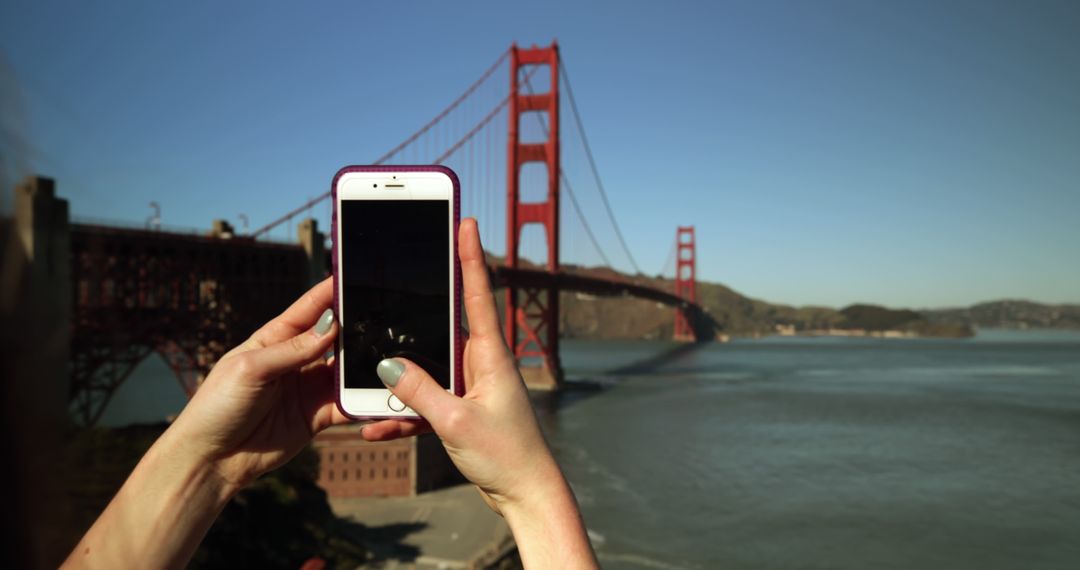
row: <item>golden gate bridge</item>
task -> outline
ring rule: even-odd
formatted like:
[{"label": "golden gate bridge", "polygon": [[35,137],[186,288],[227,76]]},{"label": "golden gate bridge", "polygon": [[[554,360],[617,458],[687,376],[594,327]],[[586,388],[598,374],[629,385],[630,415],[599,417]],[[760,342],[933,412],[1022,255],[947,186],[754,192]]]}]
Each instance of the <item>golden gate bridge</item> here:
[{"label": "golden gate bridge", "polygon": [[[457,172],[462,184],[462,213],[481,219],[482,237],[489,251],[505,251],[503,257],[489,256],[494,284],[502,288],[506,338],[530,387],[556,388],[564,381],[559,353],[559,292],[641,298],[671,306],[675,311],[673,335],[676,340],[712,340],[720,325],[696,302],[696,241],[693,227],[678,227],[666,268],[674,266],[673,291],[645,279],[617,221],[593,155],[558,46],[554,43],[547,47],[510,48],[458,97],[427,123],[376,160],[375,164],[447,164]],[[70,280],[65,294],[71,300],[70,407],[77,420],[89,426],[98,420],[113,393],[143,359],[155,352],[163,357],[187,392],[192,393],[217,359],[327,272],[326,239],[310,216],[318,208],[331,208],[329,190],[248,234],[242,235],[220,220],[211,234],[192,234],[100,223],[72,223],[69,229]],[[21,190],[46,209],[53,193],[51,180],[33,179]],[[613,258],[627,268],[628,275],[583,270],[590,266],[616,267]],[[295,226],[301,243],[281,243],[279,233]],[[561,129],[560,112],[568,106],[574,128]],[[603,235],[611,236],[618,257],[600,245]],[[499,85],[499,69],[509,73],[509,90]],[[592,187],[596,192],[589,196],[575,194],[576,187]]]}]

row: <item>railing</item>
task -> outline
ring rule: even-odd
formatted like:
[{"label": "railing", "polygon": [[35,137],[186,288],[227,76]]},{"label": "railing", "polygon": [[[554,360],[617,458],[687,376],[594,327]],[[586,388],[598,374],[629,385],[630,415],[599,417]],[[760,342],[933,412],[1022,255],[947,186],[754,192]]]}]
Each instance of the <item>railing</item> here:
[{"label": "railing", "polygon": [[[150,232],[207,238],[211,236],[209,229],[203,229],[187,226],[180,226],[164,224],[141,224],[130,221],[95,217],[79,216],[72,216],[70,220],[71,225],[78,225]],[[262,243],[271,243],[285,245],[296,245],[297,241],[277,237],[263,236],[258,241]],[[249,238],[253,239],[251,235],[234,232],[233,236],[237,238]]]},{"label": "railing", "polygon": [[178,226],[159,224],[150,225],[145,223],[141,224],[125,220],[112,219],[82,216],[72,216],[69,222],[73,225],[81,225],[105,227],[146,231],[150,231],[188,235],[193,235],[204,236],[208,235],[209,230],[204,230],[188,226]]}]

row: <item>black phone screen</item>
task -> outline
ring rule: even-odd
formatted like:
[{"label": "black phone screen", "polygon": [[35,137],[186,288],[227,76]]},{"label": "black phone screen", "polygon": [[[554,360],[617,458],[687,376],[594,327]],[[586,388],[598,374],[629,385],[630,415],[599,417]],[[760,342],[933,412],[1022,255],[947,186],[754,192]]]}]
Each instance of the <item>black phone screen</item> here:
[{"label": "black phone screen", "polygon": [[344,354],[344,385],[346,389],[386,388],[376,375],[376,366],[382,359],[400,356],[411,360],[422,367],[443,386],[450,388],[451,344],[450,334],[451,306],[449,200],[342,200],[340,210],[341,237],[339,271],[342,280],[342,347]]}]

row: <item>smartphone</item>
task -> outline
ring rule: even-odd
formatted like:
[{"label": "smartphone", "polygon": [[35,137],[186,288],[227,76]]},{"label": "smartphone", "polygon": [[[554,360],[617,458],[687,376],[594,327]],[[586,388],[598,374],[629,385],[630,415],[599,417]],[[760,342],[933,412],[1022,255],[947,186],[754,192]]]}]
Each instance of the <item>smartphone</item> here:
[{"label": "smartphone", "polygon": [[333,214],[331,224],[335,308],[340,327],[335,356],[338,407],[344,415],[356,419],[417,418],[417,414],[389,392],[375,373],[378,362],[387,358],[404,357],[420,366],[448,391],[462,396],[465,388],[461,372],[462,337],[460,323],[460,265],[457,254],[460,185],[455,172],[443,166],[347,166],[338,172],[332,182]]}]

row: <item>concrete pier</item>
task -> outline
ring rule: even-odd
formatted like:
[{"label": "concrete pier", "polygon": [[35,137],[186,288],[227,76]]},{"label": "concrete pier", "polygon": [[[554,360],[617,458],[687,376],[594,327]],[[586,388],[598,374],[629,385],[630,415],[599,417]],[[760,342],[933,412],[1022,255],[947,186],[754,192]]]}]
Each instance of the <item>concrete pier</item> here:
[{"label": "concrete pier", "polygon": [[11,231],[12,240],[5,248],[3,275],[3,292],[0,307],[5,313],[22,312],[31,317],[21,323],[21,336],[35,339],[33,345],[48,355],[37,363],[34,374],[35,380],[58,402],[66,402],[68,397],[68,367],[70,348],[71,290],[69,208],[66,200],[57,198],[54,181],[50,178],[31,176],[15,187],[14,206]]},{"label": "concrete pier", "polygon": [[313,286],[327,277],[329,270],[328,258],[325,246],[326,235],[318,230],[317,220],[311,218],[306,218],[297,225],[297,238],[308,259],[307,271],[309,284]]}]

